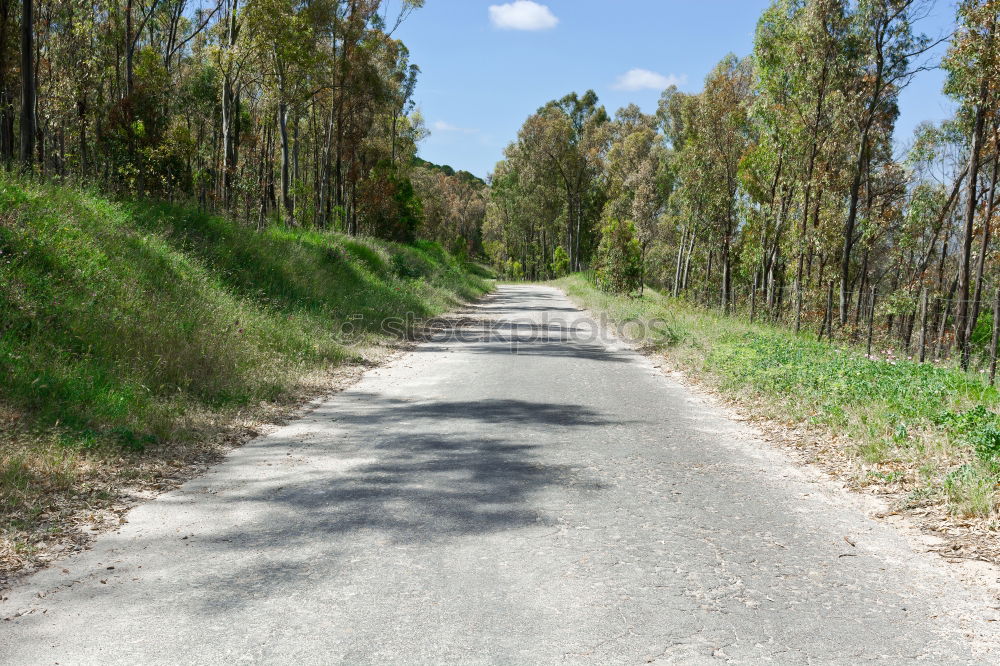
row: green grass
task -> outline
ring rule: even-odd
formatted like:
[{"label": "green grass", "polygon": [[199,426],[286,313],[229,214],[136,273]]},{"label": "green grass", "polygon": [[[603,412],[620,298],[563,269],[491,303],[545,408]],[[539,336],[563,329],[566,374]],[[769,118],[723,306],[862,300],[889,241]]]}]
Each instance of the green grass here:
[{"label": "green grass", "polygon": [[436,244],[422,242],[408,246],[326,232],[271,228],[261,232],[186,207],[148,202],[119,204],[92,192],[30,182],[0,173],[0,522],[25,521],[46,508],[38,506],[50,492],[75,493],[98,473],[126,475],[146,458],[176,454],[177,442],[200,442],[205,432],[264,403],[290,402],[307,387],[319,388],[323,374],[344,361],[360,360],[372,346],[387,338],[381,326],[385,317],[427,318],[480,295],[489,288],[488,273],[447,254]]},{"label": "green grass", "polygon": [[[574,300],[593,310],[606,313],[613,322],[632,322],[625,330],[642,337],[645,344],[665,354],[680,367],[708,381],[727,396],[752,409],[757,415],[791,424],[805,424],[837,437],[843,453],[857,464],[856,475],[866,483],[898,484],[922,490],[960,515],[991,516],[996,512],[1000,464],[1000,394],[978,375],[930,363],[922,364],[891,356],[867,358],[862,349],[816,341],[814,332],[798,334],[769,324],[750,324],[744,317],[728,316],[647,290],[641,299],[604,294],[579,274],[557,281]],[[663,322],[652,329],[646,324],[653,321]]]}]

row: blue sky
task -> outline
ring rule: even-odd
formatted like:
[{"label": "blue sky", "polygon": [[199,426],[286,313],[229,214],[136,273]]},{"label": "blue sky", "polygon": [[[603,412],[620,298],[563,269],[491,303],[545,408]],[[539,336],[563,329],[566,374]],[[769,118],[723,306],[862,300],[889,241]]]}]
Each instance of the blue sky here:
[{"label": "blue sky", "polygon": [[[698,92],[707,73],[729,51],[741,56],[750,53],[756,21],[769,0],[478,0],[426,0],[426,7],[413,13],[396,34],[409,46],[412,61],[422,69],[415,97],[432,135],[420,145],[421,157],[486,177],[525,118],[546,102],[570,92],[594,89],[610,113],[632,101],[648,112],[655,109],[663,82],[675,80],[683,91]],[[920,74],[903,95],[896,142],[905,146],[919,121],[947,118],[953,105],[940,92],[944,74],[937,70]],[[935,36],[950,33],[954,14],[954,0],[937,0],[934,11],[917,29]]]}]

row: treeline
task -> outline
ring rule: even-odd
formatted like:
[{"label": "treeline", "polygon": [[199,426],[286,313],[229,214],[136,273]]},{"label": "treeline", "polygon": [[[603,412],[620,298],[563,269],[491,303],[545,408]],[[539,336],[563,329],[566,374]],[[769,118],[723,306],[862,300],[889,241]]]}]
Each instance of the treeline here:
[{"label": "treeline", "polygon": [[400,240],[412,240],[424,219],[421,197],[411,178],[417,142],[427,133],[412,100],[419,70],[394,32],[422,0],[0,0],[0,163],[61,182],[91,182],[122,195],[193,201],[260,227],[273,222],[330,228]]},{"label": "treeline", "polygon": [[[1000,129],[1000,42],[997,37],[999,0],[961,0],[956,33],[949,36],[943,63],[928,56],[940,41],[916,32],[933,5],[926,0],[776,0],[759,19],[751,56],[726,56],[707,77],[701,93],[664,90],[656,113],[648,116],[632,105],[609,117],[592,92],[548,103],[526,121],[495,171],[485,227],[485,247],[495,262],[513,277],[546,278],[561,270],[594,268],[601,285],[621,292],[639,289],[644,280],[678,295],[729,310],[738,305],[799,328],[810,321],[837,335],[856,336],[870,316],[903,346],[914,344],[923,325],[937,355],[960,349],[963,362],[986,329],[993,288],[1000,287],[991,240],[995,212]],[[947,71],[946,93],[958,103],[956,116],[938,125],[922,124],[902,155],[893,139],[901,92],[919,72],[941,65]]]},{"label": "treeline", "polygon": [[482,257],[483,250],[481,233],[488,195],[488,186],[483,180],[467,171],[454,169],[447,165],[437,165],[416,157],[411,175],[412,181],[421,199],[423,218],[421,229],[422,236],[440,243],[454,253],[470,257]]}]

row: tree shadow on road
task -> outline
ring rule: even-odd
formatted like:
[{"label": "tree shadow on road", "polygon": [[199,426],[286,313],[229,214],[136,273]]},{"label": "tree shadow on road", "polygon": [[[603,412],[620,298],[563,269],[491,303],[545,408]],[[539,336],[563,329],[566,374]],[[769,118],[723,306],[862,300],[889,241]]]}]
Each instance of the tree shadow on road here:
[{"label": "tree shadow on road", "polygon": [[623,363],[633,360],[634,356],[628,353],[610,350],[606,345],[605,333],[597,326],[582,326],[557,322],[538,323],[525,321],[500,321],[485,319],[464,318],[455,320],[433,320],[413,337],[426,343],[417,349],[415,353],[460,351],[478,354],[514,354],[563,358],[576,358],[590,360]]},{"label": "tree shadow on road", "polygon": [[[407,402],[358,393],[330,405],[328,413],[321,410],[312,413],[320,422],[332,418],[345,429],[335,434],[274,436],[241,454],[239,465],[248,470],[276,463],[273,447],[294,446],[287,458],[287,471],[272,473],[216,495],[199,494],[197,501],[209,515],[232,517],[234,526],[190,538],[191,555],[178,562],[174,579],[196,576],[198,585],[220,591],[218,595],[197,600],[191,611],[213,616],[267,597],[286,594],[311,580],[318,568],[335,570],[352,558],[371,558],[373,549],[421,546],[515,530],[551,529],[555,521],[538,501],[539,495],[554,487],[592,497],[605,487],[581,466],[552,463],[553,455],[541,456],[541,446],[518,437],[525,428],[562,426],[573,431],[606,426],[613,422],[586,407],[512,400]],[[485,435],[481,423],[504,423],[507,436]],[[181,494],[160,500],[190,504],[192,497]],[[200,558],[216,563],[202,571],[191,563]]]}]

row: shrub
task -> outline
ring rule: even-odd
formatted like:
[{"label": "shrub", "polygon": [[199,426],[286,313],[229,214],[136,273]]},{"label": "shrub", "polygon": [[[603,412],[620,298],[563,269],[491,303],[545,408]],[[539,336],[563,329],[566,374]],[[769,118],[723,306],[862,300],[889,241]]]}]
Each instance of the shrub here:
[{"label": "shrub", "polygon": [[562,246],[557,246],[553,255],[553,260],[550,267],[555,277],[562,277],[569,273],[570,265],[569,255]]},{"label": "shrub", "polygon": [[514,280],[524,280],[524,271],[521,262],[512,259],[508,259],[504,262],[503,269],[503,273],[505,277]]},{"label": "shrub", "polygon": [[596,274],[597,285],[604,291],[622,294],[627,294],[637,290],[641,285],[642,263],[641,249],[637,239],[634,225],[631,221],[611,220],[602,230],[602,237],[598,248]]}]

